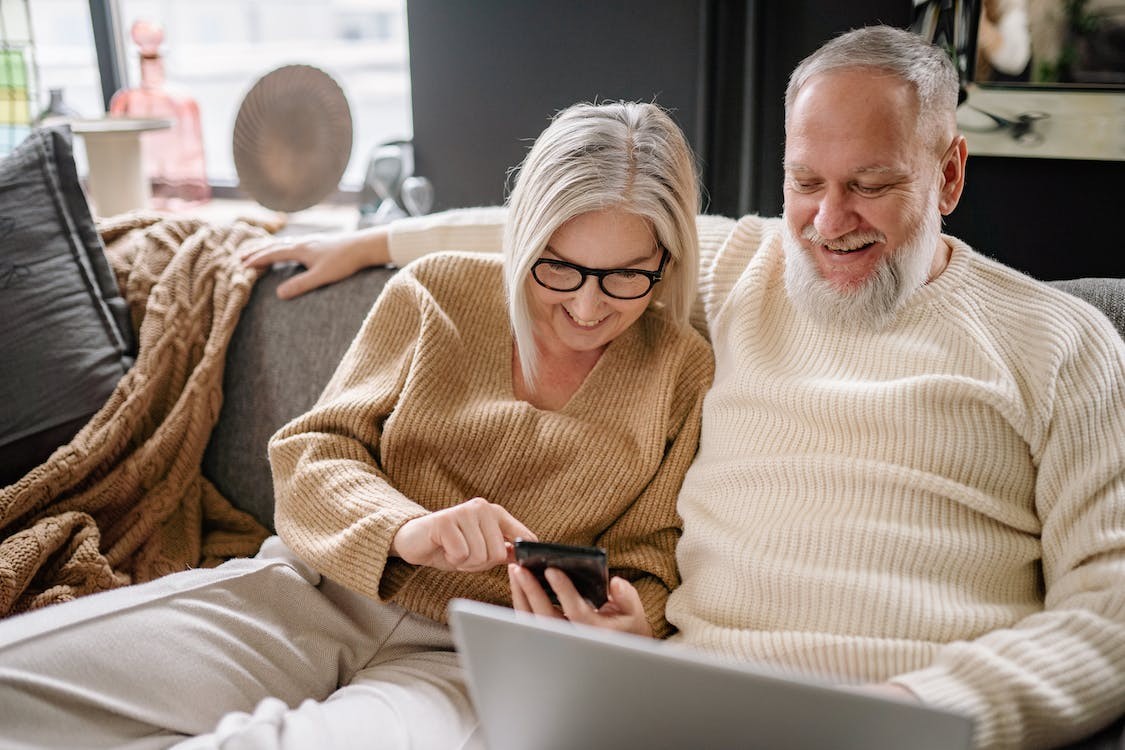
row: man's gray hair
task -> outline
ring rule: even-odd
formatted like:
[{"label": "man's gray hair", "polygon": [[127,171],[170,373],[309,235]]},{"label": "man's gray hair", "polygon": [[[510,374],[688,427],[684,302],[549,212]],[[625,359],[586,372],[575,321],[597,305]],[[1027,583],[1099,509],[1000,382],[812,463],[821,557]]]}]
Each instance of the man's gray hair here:
[{"label": "man's gray hair", "polygon": [[657,242],[671,254],[663,279],[653,290],[652,304],[661,305],[670,319],[687,327],[697,287],[699,253],[695,219],[700,207],[698,180],[693,154],[682,132],[668,114],[655,104],[630,102],[596,104],[579,103],[559,112],[533,145],[519,169],[508,201],[509,211],[503,242],[505,277],[511,322],[526,383],[536,381],[537,357],[526,285],[531,269],[560,225],[582,214],[615,209],[638,216],[650,223]]},{"label": "man's gray hair", "polygon": [[955,66],[947,53],[913,32],[888,26],[871,26],[849,31],[829,41],[802,61],[790,76],[785,99],[786,121],[787,126],[796,99],[804,85],[813,77],[825,73],[858,69],[871,69],[884,71],[911,84],[917,96],[919,127],[927,130],[937,146],[945,147],[936,141],[948,132],[956,132],[956,112],[960,82]]}]

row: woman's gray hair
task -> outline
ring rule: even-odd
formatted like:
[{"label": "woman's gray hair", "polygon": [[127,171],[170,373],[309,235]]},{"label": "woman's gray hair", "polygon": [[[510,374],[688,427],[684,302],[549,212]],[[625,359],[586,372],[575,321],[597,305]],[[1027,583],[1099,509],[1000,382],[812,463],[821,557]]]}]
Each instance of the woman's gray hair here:
[{"label": "woman's gray hair", "polygon": [[960,82],[955,66],[948,54],[916,33],[888,26],[871,26],[849,31],[828,42],[802,61],[790,76],[785,99],[786,121],[787,126],[796,98],[806,83],[815,76],[825,73],[862,68],[882,70],[911,84],[917,95],[920,132],[934,139],[935,147],[944,148],[947,144],[939,142],[956,131],[956,112]]},{"label": "woman's gray hair", "polygon": [[619,102],[598,104],[579,103],[559,112],[537,139],[517,171],[508,202],[509,210],[503,241],[505,276],[511,323],[526,383],[536,382],[538,359],[527,292],[532,265],[539,259],[553,234],[567,221],[585,213],[608,210],[623,211],[643,218],[651,225],[657,242],[670,253],[662,281],[655,288],[650,304],[661,306],[670,319],[686,327],[697,288],[699,246],[695,222],[699,207],[699,187],[694,158],[681,130],[663,109],[650,103]]}]

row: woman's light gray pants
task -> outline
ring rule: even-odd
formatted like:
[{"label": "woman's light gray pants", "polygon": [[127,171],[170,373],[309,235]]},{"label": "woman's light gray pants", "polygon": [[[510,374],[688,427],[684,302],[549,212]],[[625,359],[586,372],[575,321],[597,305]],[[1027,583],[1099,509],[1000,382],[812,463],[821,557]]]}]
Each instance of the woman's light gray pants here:
[{"label": "woman's light gray pants", "polygon": [[320,577],[273,536],[255,559],[234,560],[214,569],[194,570],[80,599],[0,621],[0,748],[163,748],[179,743],[182,748],[449,748],[476,747],[476,722],[447,627],[394,606],[377,603]]}]

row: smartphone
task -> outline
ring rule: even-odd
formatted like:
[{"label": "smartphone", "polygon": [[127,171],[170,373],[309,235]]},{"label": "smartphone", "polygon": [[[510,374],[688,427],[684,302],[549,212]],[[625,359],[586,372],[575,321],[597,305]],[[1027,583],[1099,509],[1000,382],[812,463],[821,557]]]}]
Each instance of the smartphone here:
[{"label": "smartphone", "polygon": [[608,599],[608,572],[606,551],[602,548],[529,541],[517,538],[514,543],[514,554],[516,563],[532,572],[555,606],[559,603],[544,574],[548,567],[556,568],[566,573],[579,593],[595,608],[600,608]]}]

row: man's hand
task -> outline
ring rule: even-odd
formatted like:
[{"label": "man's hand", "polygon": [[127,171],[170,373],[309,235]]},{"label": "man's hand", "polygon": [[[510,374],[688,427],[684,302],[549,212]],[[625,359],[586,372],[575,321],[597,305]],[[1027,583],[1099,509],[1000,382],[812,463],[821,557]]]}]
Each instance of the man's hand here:
[{"label": "man's hand", "polygon": [[292,239],[272,238],[265,242],[250,244],[239,254],[243,265],[255,268],[266,268],[276,262],[295,261],[307,268],[278,286],[277,296],[282,299],[288,299],[348,277],[364,267],[389,263],[389,250],[386,226],[378,226],[362,231],[333,234],[314,234]]},{"label": "man's hand", "polygon": [[552,604],[547,594],[531,572],[511,562],[508,567],[514,609],[557,619],[564,619],[616,631],[651,637],[652,632],[639,595],[635,588],[625,579],[614,576],[609,583],[609,601],[599,609],[595,609],[580,595],[567,575],[559,569],[548,568],[545,574],[560,603],[561,611]]},{"label": "man's hand", "polygon": [[510,541],[518,537],[536,541],[535,535],[501,506],[477,497],[453,507],[411,520],[401,527],[392,540],[391,553],[409,563],[450,571],[479,572],[511,561],[512,557]]}]

